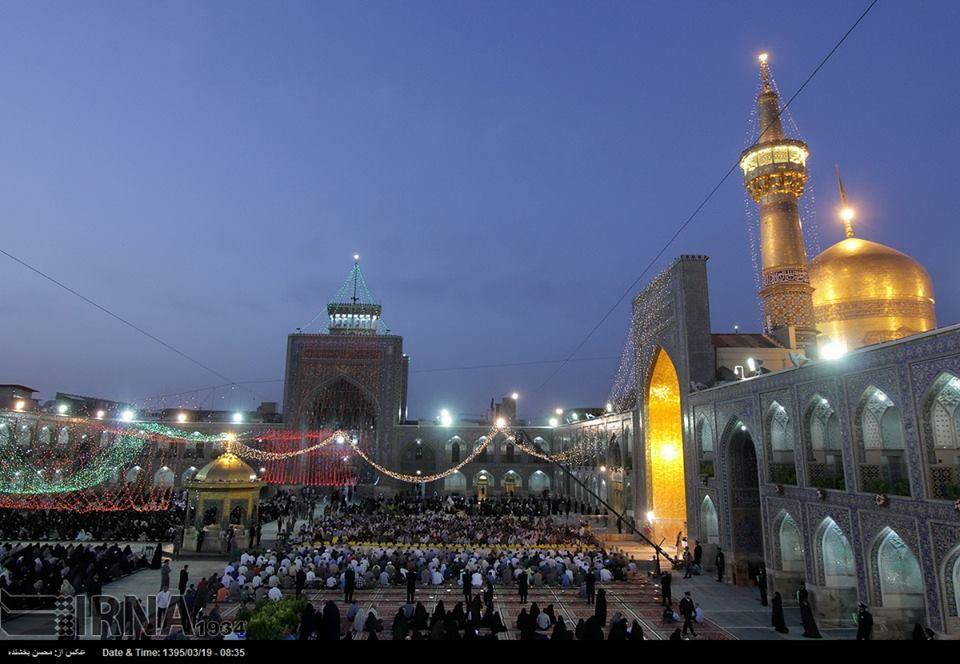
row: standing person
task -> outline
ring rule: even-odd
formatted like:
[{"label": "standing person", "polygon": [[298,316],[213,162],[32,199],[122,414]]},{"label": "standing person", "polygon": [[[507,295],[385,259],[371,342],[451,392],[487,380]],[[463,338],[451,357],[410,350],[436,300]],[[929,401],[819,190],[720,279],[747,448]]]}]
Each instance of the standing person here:
[{"label": "standing person", "polygon": [[683,550],[683,558],[685,569],[684,579],[692,578],[693,566],[693,558],[688,548]]},{"label": "standing person", "polygon": [[873,623],[873,619],[872,615],[865,604],[861,602],[859,605],[858,620],[858,626],[856,640],[870,640],[872,635]]},{"label": "standing person", "polygon": [[347,605],[352,603],[356,584],[356,573],[352,566],[348,566],[344,573],[344,601]]},{"label": "standing person", "polygon": [[782,598],[779,592],[775,592],[771,601],[772,609],[772,626],[778,633],[787,634],[789,630],[786,625],[783,609]]},{"label": "standing person", "polygon": [[161,590],[168,590],[170,582],[171,570],[169,560],[164,560],[163,564],[160,569],[161,573]]},{"label": "standing person", "polygon": [[306,573],[304,569],[300,567],[297,572],[295,576],[295,597],[299,598],[302,593],[306,583]]},{"label": "standing person", "polygon": [[412,570],[408,570],[406,577],[406,601],[410,604],[414,604],[415,591],[416,585],[416,574]]},{"label": "standing person", "polygon": [[180,571],[179,576],[178,588],[180,596],[182,596],[185,594],[188,584],[189,577],[188,568],[189,566],[185,564]]},{"label": "standing person", "polygon": [[695,545],[693,553],[694,561],[694,565],[698,567],[702,566],[702,556],[703,550],[699,540],[695,540]]},{"label": "standing person", "polygon": [[661,588],[663,604],[665,606],[670,606],[672,599],[672,575],[668,570],[661,573]]},{"label": "standing person", "polygon": [[592,606],[595,602],[596,590],[595,592],[596,580],[596,572],[592,569],[587,572],[585,580],[586,588],[587,604]]},{"label": "standing person", "polygon": [[718,546],[715,562],[717,570],[717,582],[722,582],[723,580],[725,564],[725,556],[721,548]]},{"label": "standing person", "polygon": [[464,568],[461,579],[462,585],[462,592],[464,596],[465,602],[468,605],[472,597],[472,575],[468,569]]},{"label": "standing person", "polygon": [[165,589],[158,592],[156,596],[157,616],[157,621],[158,629],[162,629],[164,625],[164,620],[170,601],[170,592]]},{"label": "standing person", "polygon": [[616,522],[618,534],[622,534],[622,518],[620,514],[618,514],[617,517],[617,522]]},{"label": "standing person", "polygon": [[690,591],[686,591],[678,606],[679,611],[684,620],[682,628],[682,634],[685,635],[689,629],[692,636],[696,638],[696,633],[694,629],[694,619],[696,608],[691,596]]},{"label": "standing person", "polygon": [[809,638],[822,638],[815,621],[809,599],[809,594],[805,587],[805,582],[801,582],[797,592],[797,597],[800,608],[802,622],[804,629],[803,636]]},{"label": "standing person", "polygon": [[197,532],[196,539],[196,552],[201,552],[202,550],[203,543],[205,536],[205,529],[202,527],[200,527]]},{"label": "standing person", "polygon": [[522,570],[517,580],[518,588],[518,592],[521,604],[527,604],[528,586],[529,582],[527,574],[525,570]]},{"label": "standing person", "polygon": [[761,563],[757,577],[757,581],[760,592],[760,604],[765,607],[768,606],[767,591],[768,593],[767,584],[767,579],[765,565]]}]

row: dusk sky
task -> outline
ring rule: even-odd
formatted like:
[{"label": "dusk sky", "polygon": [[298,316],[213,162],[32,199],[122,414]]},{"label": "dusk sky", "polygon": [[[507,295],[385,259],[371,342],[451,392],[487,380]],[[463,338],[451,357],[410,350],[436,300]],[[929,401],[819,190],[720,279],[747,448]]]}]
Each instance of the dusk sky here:
[{"label": "dusk sky", "polygon": [[[569,365],[537,394],[535,390],[557,365],[428,372],[422,370],[563,358],[574,348],[745,148],[758,81],[757,53],[768,50],[779,89],[788,98],[865,8],[867,0],[816,2],[459,2],[7,2],[0,7],[0,246],[237,381],[277,381],[167,399],[167,406],[255,407],[259,400],[281,400],[286,335],[311,320],[339,288],[357,251],[370,288],[411,357],[410,414],[430,418],[441,408],[480,415],[494,396],[519,391],[521,416],[538,417],[556,406],[603,404],[628,330],[629,306],[624,302]],[[789,109],[811,151],[812,219],[823,249],[842,238],[833,164],[840,163],[849,197],[859,212],[858,235],[890,245],[919,259],[934,277],[939,325],[960,323],[960,190],[955,175],[960,146],[960,61],[956,56],[960,2],[882,0]],[[194,390],[223,382],[0,255],[1,383],[27,383],[49,399],[59,390],[139,403],[146,396]],[[760,318],[746,224],[746,201],[738,170],[642,282],[683,252],[708,254],[713,330],[760,330]]]}]

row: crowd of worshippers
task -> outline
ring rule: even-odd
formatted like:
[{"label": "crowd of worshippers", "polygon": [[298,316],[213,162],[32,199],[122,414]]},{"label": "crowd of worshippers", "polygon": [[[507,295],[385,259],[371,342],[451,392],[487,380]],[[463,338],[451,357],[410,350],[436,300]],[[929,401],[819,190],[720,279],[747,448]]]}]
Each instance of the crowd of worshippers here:
[{"label": "crowd of worshippers", "polygon": [[174,541],[178,528],[182,526],[185,502],[178,498],[170,501],[169,508],[162,511],[142,511],[132,510],[78,512],[66,510],[19,510],[7,508],[0,509],[0,541]]},{"label": "crowd of worshippers", "polygon": [[422,499],[399,496],[390,499],[370,498],[348,505],[334,505],[324,513],[298,525],[294,517],[278,518],[278,533],[282,541],[293,543],[326,542],[349,540],[359,542],[389,542],[411,545],[457,544],[461,545],[597,547],[598,543],[591,530],[581,523],[567,523],[551,516],[550,500],[535,498],[491,500],[480,503],[455,497]]},{"label": "crowd of worshippers", "polygon": [[128,545],[123,547],[113,544],[67,543],[46,544],[38,543],[0,543],[0,595],[6,608],[46,607],[53,596],[100,595],[104,585],[140,569],[159,563],[159,556],[154,555],[149,560],[141,548],[137,553]]},{"label": "crowd of worshippers", "polygon": [[244,602],[283,598],[283,591],[292,591],[298,596],[306,589],[322,589],[343,593],[345,602],[351,602],[354,590],[396,586],[407,588],[407,599],[413,599],[418,588],[454,585],[462,590],[465,598],[487,586],[538,588],[548,586],[572,587],[584,590],[594,582],[624,581],[637,570],[636,562],[626,556],[601,550],[575,551],[560,548],[549,550],[517,548],[493,549],[480,547],[452,550],[430,547],[356,547],[348,545],[289,546],[285,552],[242,553],[238,559],[226,565],[220,580],[227,600]]},{"label": "crowd of worshippers", "polygon": [[[299,518],[308,519],[314,512],[317,506],[323,502],[326,497],[320,488],[307,486],[295,491],[283,489],[278,489],[275,494],[268,497],[264,496],[260,498],[258,509],[261,522],[268,522],[280,519],[282,517],[295,519]],[[339,503],[341,499],[339,493],[335,492],[330,500]]]},{"label": "crowd of worshippers", "polygon": [[[375,608],[363,608],[353,601],[346,610],[346,630],[340,609],[334,601],[321,602],[323,610],[316,610],[311,602],[304,607],[298,629],[285,637],[292,640],[351,640],[366,637],[367,641],[388,638],[395,640],[495,640],[508,629],[499,611],[494,608],[494,584],[487,584],[482,591],[455,603],[454,608],[447,608],[443,600],[438,601],[431,613],[422,602],[408,601],[398,608],[388,628]],[[597,593],[593,616],[579,619],[575,626],[568,626],[562,614],[558,615],[552,603],[541,609],[536,602],[522,608],[513,626],[519,634],[520,640],[604,640],[608,622],[605,592],[602,588]],[[644,639],[642,627],[636,619],[630,624],[619,610],[610,617],[606,640],[640,640]]]},{"label": "crowd of worshippers", "polygon": [[[178,591],[192,620],[221,621],[220,604],[227,603],[253,604],[280,600],[286,596],[303,597],[306,589],[316,588],[342,596],[346,608],[344,617],[334,601],[319,600],[316,611],[312,602],[305,608],[299,628],[286,637],[296,639],[380,638],[385,626],[376,608],[362,608],[353,595],[359,588],[396,585],[406,588],[406,600],[389,625],[391,639],[489,639],[508,630],[493,602],[495,592],[518,592],[524,606],[514,626],[522,639],[603,639],[607,618],[605,589],[595,590],[598,583],[624,579],[637,570],[635,561],[616,554],[552,551],[452,552],[423,548],[355,548],[347,546],[291,547],[285,552],[244,553],[224,567],[223,573],[190,584],[188,565],[180,570]],[[593,615],[570,629],[550,604],[541,611],[536,603],[526,609],[528,589],[552,583],[581,588],[580,596],[596,607]],[[460,590],[464,598],[448,611],[440,601],[430,615],[416,596],[419,589],[449,582]],[[610,638],[643,638],[639,624],[630,625],[618,614],[610,621]],[[172,571],[168,561],[161,569],[161,587],[157,603],[165,609],[175,600],[170,590]]]}]

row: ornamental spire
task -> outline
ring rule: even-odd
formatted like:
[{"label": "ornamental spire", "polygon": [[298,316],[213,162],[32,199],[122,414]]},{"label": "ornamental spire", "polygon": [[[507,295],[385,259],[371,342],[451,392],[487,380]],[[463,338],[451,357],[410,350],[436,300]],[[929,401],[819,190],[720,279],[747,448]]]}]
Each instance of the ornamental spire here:
[{"label": "ornamental spire", "polygon": [[855,211],[848,203],[839,167],[837,164],[836,167],[838,185],[841,202],[840,218],[844,222],[845,230],[845,237],[848,239],[854,237],[853,222],[855,215]]},{"label": "ornamental spire", "polygon": [[780,140],[785,137],[780,116],[780,98],[774,86],[768,63],[769,57],[768,53],[761,53],[758,57],[760,64],[760,69],[762,85],[762,89],[757,101],[759,114],[758,143],[770,142]]}]

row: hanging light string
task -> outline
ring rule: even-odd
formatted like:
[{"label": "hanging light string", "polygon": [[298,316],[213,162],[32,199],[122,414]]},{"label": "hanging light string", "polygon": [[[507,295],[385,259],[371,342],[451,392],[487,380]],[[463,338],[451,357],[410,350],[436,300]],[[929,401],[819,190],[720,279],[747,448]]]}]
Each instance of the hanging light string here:
[{"label": "hanging light string", "polygon": [[381,465],[369,457],[358,445],[354,444],[353,449],[357,455],[374,468],[385,475],[397,480],[412,483],[424,484],[445,478],[459,471],[482,454],[498,433],[502,433],[509,439],[515,438],[508,427],[493,427],[487,436],[481,437],[482,443],[474,448],[473,452],[455,465],[441,472],[428,475],[415,475],[400,473],[389,469]]}]

